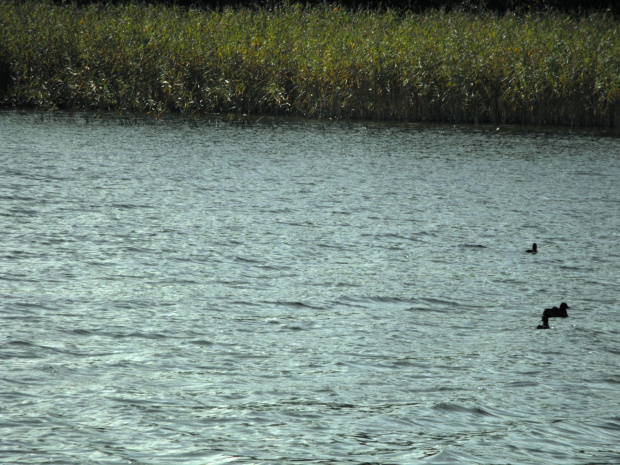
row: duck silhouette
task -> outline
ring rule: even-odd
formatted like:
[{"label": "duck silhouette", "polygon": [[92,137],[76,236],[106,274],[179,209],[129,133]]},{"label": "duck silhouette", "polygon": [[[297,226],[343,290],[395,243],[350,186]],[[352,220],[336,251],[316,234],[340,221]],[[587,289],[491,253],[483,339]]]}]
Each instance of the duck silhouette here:
[{"label": "duck silhouette", "polygon": [[559,317],[564,318],[568,317],[567,310],[569,308],[570,308],[565,302],[561,302],[559,309],[558,307],[554,307],[550,308],[544,310],[543,314],[543,318],[548,317],[546,318]]},{"label": "duck silhouette", "polygon": [[533,243],[532,248],[526,251],[528,253],[536,254],[537,252],[537,244],[535,243]]},{"label": "duck silhouette", "polygon": [[543,325],[538,325],[536,329],[550,329],[548,322],[548,317],[544,316],[542,318]]}]

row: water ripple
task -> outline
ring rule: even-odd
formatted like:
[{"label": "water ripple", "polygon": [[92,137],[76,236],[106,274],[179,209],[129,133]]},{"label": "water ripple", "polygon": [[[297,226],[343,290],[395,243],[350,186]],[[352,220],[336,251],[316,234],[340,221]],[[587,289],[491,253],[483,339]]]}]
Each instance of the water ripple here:
[{"label": "water ripple", "polygon": [[[614,412],[619,392],[617,299],[620,151],[617,140],[581,134],[379,124],[275,121],[247,124],[173,119],[161,122],[0,112],[0,216],[4,222],[0,260],[0,406],[0,444],[4,460],[13,463],[338,464],[464,463],[575,464],[614,463],[620,454],[617,442],[620,419]],[[543,308],[569,301],[570,318],[551,320],[551,330],[536,331]],[[540,251],[534,256],[523,252],[535,241]]]}]

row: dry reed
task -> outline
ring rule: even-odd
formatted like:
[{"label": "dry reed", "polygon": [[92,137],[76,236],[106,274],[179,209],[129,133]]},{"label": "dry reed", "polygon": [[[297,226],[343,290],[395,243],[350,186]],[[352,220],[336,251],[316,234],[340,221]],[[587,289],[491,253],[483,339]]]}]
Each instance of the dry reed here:
[{"label": "dry reed", "polygon": [[431,11],[420,14],[398,14],[392,11],[351,11],[332,5],[305,7],[295,4],[269,9],[228,9],[213,11],[131,3],[125,6],[97,5],[79,7],[68,4],[59,6],[47,1],[0,0],[0,105],[160,114],[165,112],[200,113],[285,114],[321,117],[387,120],[611,126],[620,122],[620,24],[609,15],[593,14],[575,17],[560,13],[506,14]]}]

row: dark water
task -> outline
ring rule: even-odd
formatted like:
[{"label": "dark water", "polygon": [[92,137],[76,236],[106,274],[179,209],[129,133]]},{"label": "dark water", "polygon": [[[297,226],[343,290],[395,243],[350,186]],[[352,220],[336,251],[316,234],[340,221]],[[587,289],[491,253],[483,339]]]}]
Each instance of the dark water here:
[{"label": "dark water", "polygon": [[[92,120],[84,116],[45,117],[6,111],[0,119],[0,462],[16,464],[611,464],[620,463],[620,326],[617,313],[620,290],[620,140],[592,134],[370,124],[259,121],[246,124],[218,122]],[[543,308],[569,302],[569,319],[551,319],[552,330],[536,331]],[[524,252],[535,241],[540,249],[536,256]]]}]

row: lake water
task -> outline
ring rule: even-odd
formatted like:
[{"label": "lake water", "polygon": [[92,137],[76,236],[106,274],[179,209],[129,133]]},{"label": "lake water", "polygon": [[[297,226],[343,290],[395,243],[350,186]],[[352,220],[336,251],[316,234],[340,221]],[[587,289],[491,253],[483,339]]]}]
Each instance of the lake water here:
[{"label": "lake water", "polygon": [[[140,119],[0,111],[0,463],[24,464],[620,464],[620,139],[587,132],[279,120],[239,122]],[[544,308],[569,303],[569,318],[550,320],[552,330],[535,330]],[[524,252],[536,241],[539,254]]]}]

